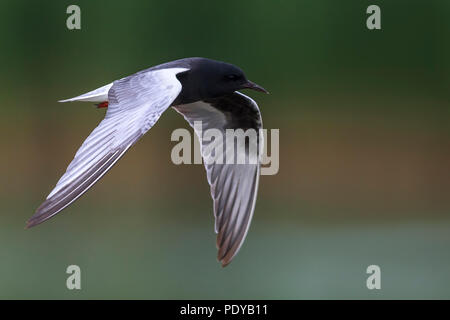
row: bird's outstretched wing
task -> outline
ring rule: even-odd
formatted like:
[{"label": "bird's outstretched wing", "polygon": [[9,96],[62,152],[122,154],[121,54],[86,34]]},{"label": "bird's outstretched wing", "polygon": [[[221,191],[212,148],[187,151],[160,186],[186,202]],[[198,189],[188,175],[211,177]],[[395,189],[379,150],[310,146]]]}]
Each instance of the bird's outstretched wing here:
[{"label": "bird's outstretched wing", "polygon": [[171,104],[181,91],[181,84],[176,77],[177,73],[187,70],[183,68],[171,68],[136,74],[114,82],[108,93],[109,106],[105,117],[84,142],[69,165],[65,173],[60,179],[55,187],[27,223],[27,227],[35,226],[50,218],[75,201],[104,175],[121,157],[129,148],[153,126],[160,116]]},{"label": "bird's outstretched wing", "polygon": [[[189,123],[194,129],[201,142],[202,155],[205,165],[214,205],[215,229],[217,235],[218,260],[225,266],[230,263],[239,250],[246,236],[254,211],[260,172],[260,156],[263,143],[263,136],[259,134],[262,124],[261,114],[257,105],[252,99],[238,92],[234,92],[223,97],[174,107]],[[226,129],[252,129],[256,131],[256,140],[248,139],[244,149],[237,144],[227,144]],[[249,150],[257,150],[256,161],[251,162],[248,158],[245,164],[236,164],[239,151],[249,157]],[[204,135],[208,129],[218,129],[222,134],[223,140],[207,139]],[[225,157],[220,164],[216,155],[216,150],[222,150]],[[226,159],[231,153],[234,162],[228,164]]]}]

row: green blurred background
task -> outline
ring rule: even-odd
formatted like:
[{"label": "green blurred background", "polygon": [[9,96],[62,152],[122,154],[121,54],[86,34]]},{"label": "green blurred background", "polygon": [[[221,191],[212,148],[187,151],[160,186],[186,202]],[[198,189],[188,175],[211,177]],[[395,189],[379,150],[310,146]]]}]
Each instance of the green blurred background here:
[{"label": "green blurred background", "polygon": [[[3,154],[0,158],[0,298],[192,298],[222,299],[261,298],[285,299],[326,298],[450,298],[450,1],[337,1],[333,0],[251,1],[0,1],[0,140]],[[169,109],[152,129],[97,186],[57,217],[33,229],[24,230],[25,222],[56,183],[82,142],[105,114],[86,103],[58,104],[57,100],[74,96],[156,64],[188,56],[202,56],[230,62],[242,67],[250,79],[270,90],[270,96],[249,92],[259,103],[266,128],[280,128],[280,171],[276,176],[262,176],[255,216],[246,241],[231,265],[224,269],[217,263],[211,199],[202,165],[174,165],[170,160],[170,133],[176,128],[189,127],[179,115]],[[67,291],[65,269],[70,264],[82,267],[82,291]],[[382,30],[370,31],[366,28],[366,7],[372,3],[381,6]],[[72,3],[81,6],[81,30],[71,31],[66,28],[66,7]],[[366,289],[366,267],[372,264],[381,266],[381,290]]]}]

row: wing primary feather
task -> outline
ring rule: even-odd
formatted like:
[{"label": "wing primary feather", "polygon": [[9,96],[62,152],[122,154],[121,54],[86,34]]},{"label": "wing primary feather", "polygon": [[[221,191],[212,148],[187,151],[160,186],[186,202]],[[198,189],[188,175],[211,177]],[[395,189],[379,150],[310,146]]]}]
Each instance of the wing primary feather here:
[{"label": "wing primary feather", "polygon": [[245,238],[248,231],[253,214],[256,201],[257,191],[259,176],[259,169],[257,168],[255,173],[255,177],[251,190],[251,194],[253,194],[253,198],[250,199],[243,211],[244,212],[250,212],[244,215],[244,221],[240,222],[238,230],[235,231],[235,236],[232,242],[233,243],[228,249],[227,253],[219,260],[222,264],[222,268],[223,267],[227,266],[232,260],[239,250]]},{"label": "wing primary feather", "polygon": [[129,146],[123,150],[110,153],[84,174],[79,177],[74,183],[69,185],[58,193],[44,202],[36,211],[32,218],[28,220],[26,227],[30,228],[39,224],[49,219],[65,208],[77,199],[83,194],[105,174],[120,158],[127,150]]}]

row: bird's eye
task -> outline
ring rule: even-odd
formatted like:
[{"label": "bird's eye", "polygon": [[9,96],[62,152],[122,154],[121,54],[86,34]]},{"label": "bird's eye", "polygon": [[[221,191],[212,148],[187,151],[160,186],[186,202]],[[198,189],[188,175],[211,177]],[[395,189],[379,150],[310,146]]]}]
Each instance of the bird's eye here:
[{"label": "bird's eye", "polygon": [[227,74],[227,79],[232,80],[237,80],[239,78],[238,75],[232,74],[228,75]]}]

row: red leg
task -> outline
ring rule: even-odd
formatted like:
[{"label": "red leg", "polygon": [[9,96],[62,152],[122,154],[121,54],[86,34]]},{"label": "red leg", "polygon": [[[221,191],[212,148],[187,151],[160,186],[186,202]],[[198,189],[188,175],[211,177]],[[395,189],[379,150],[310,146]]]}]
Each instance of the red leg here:
[{"label": "red leg", "polygon": [[102,102],[98,104],[96,104],[97,108],[107,108],[108,106],[108,101],[103,101],[105,102]]}]

